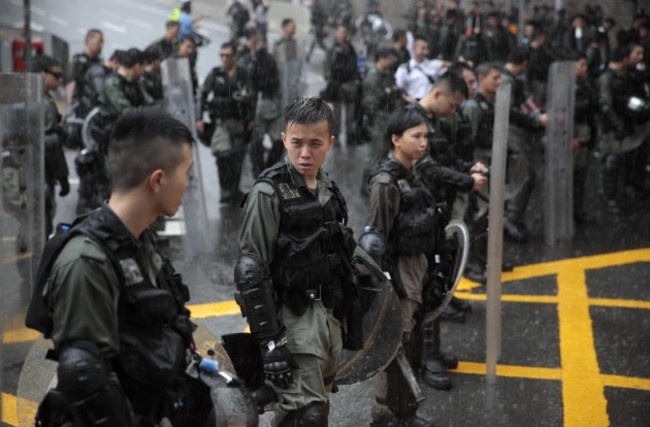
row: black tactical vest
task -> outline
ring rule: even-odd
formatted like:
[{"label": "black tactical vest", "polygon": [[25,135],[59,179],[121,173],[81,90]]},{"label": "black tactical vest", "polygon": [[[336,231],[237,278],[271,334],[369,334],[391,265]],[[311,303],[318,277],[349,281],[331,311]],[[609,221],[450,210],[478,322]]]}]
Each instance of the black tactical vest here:
[{"label": "black tactical vest", "polygon": [[397,162],[391,159],[384,159],[380,163],[378,168],[372,172],[370,179],[379,174],[386,173],[390,175],[392,183],[400,190],[400,210],[392,228],[388,233],[388,249],[389,255],[405,255],[409,256],[432,253],[436,246],[437,225],[435,203],[433,197],[416,175]]},{"label": "black tactical vest", "polygon": [[329,190],[332,195],[325,205],[321,205],[317,196],[306,187],[294,185],[287,165],[283,161],[264,171],[258,180],[271,184],[280,203],[280,224],[275,255],[270,268],[275,289],[280,293],[281,299],[295,312],[300,314],[310,302],[308,297],[313,294],[319,299],[318,294],[326,307],[333,308],[341,301],[352,280],[351,260],[355,246],[351,230],[347,225],[347,206],[336,184],[330,180]]},{"label": "black tactical vest", "polygon": [[[185,368],[185,350],[191,342],[192,325],[189,321],[189,312],[183,305],[189,298],[189,292],[169,262],[163,258],[162,267],[156,279],[156,286],[151,282],[142,261],[142,251],[133,241],[129,232],[115,214],[105,205],[74,223],[72,228],[57,227],[57,234],[46,245],[38,274],[37,285],[27,316],[27,325],[42,332],[49,338],[52,331],[52,321],[47,302],[46,287],[47,279],[58,255],[71,238],[80,234],[88,236],[100,245],[113,265],[120,282],[120,294],[118,302],[118,327],[120,350],[113,364],[122,385],[137,411],[140,402],[148,397],[142,391],[156,389],[162,392],[180,378]],[[141,240],[147,245],[151,245],[149,232],[145,231]]]},{"label": "black tactical vest", "polygon": [[493,136],[495,111],[494,104],[479,93],[477,93],[474,98],[475,101],[478,105],[481,111],[475,142],[477,147],[483,149],[491,149]]},{"label": "black tactical vest", "polygon": [[214,74],[212,82],[211,90],[213,97],[208,106],[210,115],[212,119],[242,119],[246,117],[248,103],[241,97],[241,92],[246,89],[245,80],[246,70],[238,66],[233,77],[229,76],[222,67],[217,67],[211,72]]}]

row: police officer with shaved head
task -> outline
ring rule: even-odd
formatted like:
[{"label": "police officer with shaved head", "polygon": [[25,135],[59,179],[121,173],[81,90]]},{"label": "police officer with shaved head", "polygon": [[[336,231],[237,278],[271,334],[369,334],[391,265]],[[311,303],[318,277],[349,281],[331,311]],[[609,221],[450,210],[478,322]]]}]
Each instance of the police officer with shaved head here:
[{"label": "police officer with shaved head", "polygon": [[262,173],[246,197],[244,219],[239,234],[239,257],[235,266],[234,277],[237,290],[236,298],[249,324],[253,339],[260,347],[266,380],[278,396],[273,426],[327,426],[330,393],[345,339],[341,329],[346,304],[354,295],[353,273],[350,261],[356,244],[348,227],[346,203],[337,186],[321,167],[334,143],[332,110],[321,98],[298,98],[285,108],[282,139],[287,152],[286,158]]}]

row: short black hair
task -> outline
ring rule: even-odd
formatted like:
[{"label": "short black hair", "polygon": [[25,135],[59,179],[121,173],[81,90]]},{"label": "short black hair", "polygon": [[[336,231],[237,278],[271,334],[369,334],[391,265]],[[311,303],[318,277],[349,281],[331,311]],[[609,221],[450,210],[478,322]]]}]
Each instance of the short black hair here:
[{"label": "short black hair", "polygon": [[464,70],[467,70],[473,72],[471,73],[475,73],[474,69],[466,63],[464,62],[459,62],[461,61],[453,63],[447,70],[449,72],[453,72],[455,73],[462,78],[462,74]]},{"label": "short black hair", "polygon": [[121,65],[125,58],[127,53],[125,50],[117,49],[112,53],[112,54],[108,60],[115,61]]},{"label": "short black hair", "polygon": [[90,28],[86,33],[85,38],[85,42],[87,43],[92,39],[97,36],[102,36],[103,38],[103,33],[100,29],[94,28]]},{"label": "short black hair", "polygon": [[420,125],[426,123],[426,119],[417,109],[412,106],[407,106],[395,110],[389,117],[387,124],[386,136],[391,145],[391,149],[395,147],[392,143],[392,136],[394,135],[401,136],[407,130]]},{"label": "short black hair", "polygon": [[507,60],[508,63],[511,63],[516,65],[520,65],[529,60],[530,55],[529,50],[525,47],[521,46],[517,46],[512,49],[508,55]]},{"label": "short black hair", "polygon": [[170,114],[158,107],[147,107],[126,110],[117,120],[112,131],[108,148],[108,169],[112,179],[113,189],[119,191],[128,191],[138,186],[156,169],[161,169],[168,173],[174,170],[182,161],[180,154],[183,144],[193,144],[192,134],[186,126]]},{"label": "short black hair", "polygon": [[50,56],[46,55],[38,55],[33,58],[31,69],[31,72],[38,73],[48,71],[50,71],[52,67],[56,66],[60,66],[60,62],[56,59]]},{"label": "short black hair", "polygon": [[140,49],[136,48],[131,48],[126,51],[123,59],[119,63],[126,68],[131,68],[138,64],[144,64],[144,54]]},{"label": "short black hair", "polygon": [[586,53],[581,52],[576,50],[572,50],[567,56],[566,60],[573,61],[578,61],[582,59],[588,60]]},{"label": "short black hair", "polygon": [[610,58],[610,61],[615,63],[622,62],[626,58],[630,56],[632,49],[631,45],[621,45],[612,51]]},{"label": "short black hair", "polygon": [[230,41],[228,41],[221,44],[220,49],[232,49],[233,52],[236,53],[236,48],[234,43]]},{"label": "short black hair", "polygon": [[284,109],[284,130],[286,131],[290,124],[314,124],[323,121],[327,121],[330,133],[332,133],[334,126],[334,119],[332,110],[327,102],[322,97],[298,97],[288,104]]},{"label": "short black hair", "polygon": [[376,50],[375,55],[375,60],[376,62],[380,60],[381,59],[392,56],[397,58],[397,55],[394,49],[389,47],[381,47]]},{"label": "short black hair", "polygon": [[180,25],[178,21],[168,20],[165,25],[166,28],[178,27]]},{"label": "short black hair", "polygon": [[396,29],[398,30],[394,30],[392,37],[393,42],[397,42],[398,41],[407,34],[405,30],[401,29]]},{"label": "short black hair", "polygon": [[284,18],[281,22],[281,28],[283,28],[283,29],[288,25],[296,22],[291,18]]},{"label": "short black hair", "polygon": [[467,85],[462,77],[457,74],[453,72],[447,71],[436,80],[434,84],[434,88],[444,88],[448,90],[453,94],[462,94],[466,99],[469,95],[469,91]]},{"label": "short black hair", "polygon": [[182,37],[181,37],[179,41],[179,45],[182,44],[187,41],[191,42],[193,46],[195,45],[195,41],[193,37],[190,35],[186,35]]},{"label": "short black hair", "polygon": [[162,60],[163,56],[160,47],[155,44],[146,48],[143,54],[144,64],[150,64],[157,60]]},{"label": "short black hair", "polygon": [[502,67],[499,63],[495,62],[487,62],[480,64],[476,69],[476,73],[477,77],[484,77],[488,75],[492,70],[497,70],[500,72],[502,71]]}]

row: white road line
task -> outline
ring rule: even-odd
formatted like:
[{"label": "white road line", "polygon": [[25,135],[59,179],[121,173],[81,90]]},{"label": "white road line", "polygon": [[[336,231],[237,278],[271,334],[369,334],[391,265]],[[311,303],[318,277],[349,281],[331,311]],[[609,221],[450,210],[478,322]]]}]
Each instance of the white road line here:
[{"label": "white road line", "polygon": [[148,5],[140,4],[131,0],[112,0],[112,3],[118,3],[130,7],[138,9],[156,15],[167,18],[171,12],[171,7],[167,10],[163,10],[157,7]]},{"label": "white road line", "polygon": [[30,10],[35,14],[45,17],[47,15],[47,11],[41,8],[35,6],[31,6]]},{"label": "white road line", "polygon": [[223,24],[219,24],[211,22],[202,21],[199,25],[201,28],[205,28],[217,32],[225,33],[229,33],[230,30],[228,26]]},{"label": "white road line", "polygon": [[56,23],[64,27],[67,27],[69,24],[70,23],[66,20],[62,18],[55,15],[50,15],[49,18],[52,22]]},{"label": "white road line", "polygon": [[[32,20],[31,26],[32,30],[36,31],[37,32],[42,32],[46,29],[45,28],[44,26],[33,21]],[[21,22],[20,26],[22,29],[23,24]]]},{"label": "white road line", "polygon": [[134,18],[128,18],[127,17],[126,22],[145,29],[149,30],[153,29],[153,25],[148,22]]},{"label": "white road line", "polygon": [[121,26],[116,24],[109,21],[102,21],[101,24],[104,27],[110,30],[120,33],[126,33],[127,31],[126,27]]}]

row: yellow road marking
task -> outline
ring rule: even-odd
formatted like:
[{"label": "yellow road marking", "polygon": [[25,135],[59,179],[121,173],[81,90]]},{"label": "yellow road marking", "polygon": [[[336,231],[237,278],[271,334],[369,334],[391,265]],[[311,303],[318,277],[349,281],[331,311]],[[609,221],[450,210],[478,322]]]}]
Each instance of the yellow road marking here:
[{"label": "yellow road marking", "polygon": [[[502,294],[500,299],[504,302],[527,303],[557,304],[558,298],[552,295],[531,295],[509,294]],[[457,292],[453,294],[461,299],[479,301],[487,301],[487,294],[474,294],[463,292]]]},{"label": "yellow road marking", "polygon": [[23,328],[13,329],[5,331],[3,335],[3,344],[13,344],[34,341],[42,335],[37,331],[25,327]]},{"label": "yellow road marking", "polygon": [[561,271],[576,269],[589,270],[623,265],[638,262],[650,262],[650,248],[639,249],[577,258],[573,258],[543,263],[527,265],[524,267],[516,267],[513,271],[502,273],[502,281],[505,282],[542,276],[550,275],[554,275]]},{"label": "yellow road marking", "polygon": [[614,375],[605,374],[601,376],[605,386],[623,388],[636,389],[646,391],[650,391],[650,379],[644,378],[633,377],[629,377]]},{"label": "yellow road marking", "polygon": [[[538,367],[499,364],[497,367],[497,375],[503,377],[544,380],[562,380],[562,369],[558,368]],[[650,391],[650,378],[629,377],[607,374],[601,374],[599,378],[603,381],[603,386],[621,388],[642,390],[643,391]],[[463,361],[459,361],[458,368],[450,371],[462,374],[485,375],[486,371],[486,364],[482,363]]]},{"label": "yellow road marking", "polygon": [[603,383],[599,376],[599,370],[593,335],[592,323],[589,311],[585,271],[579,268],[565,268],[558,272],[558,307],[560,350],[562,373],[562,389],[564,408],[564,426],[609,426],[609,420]]},{"label": "yellow road marking", "polygon": [[[505,377],[531,379],[550,380],[561,380],[561,372],[559,368],[536,367],[498,364],[497,367],[497,376]],[[486,363],[466,362],[459,362],[458,368],[454,370],[449,371],[467,374],[485,375],[486,371]]]},{"label": "yellow road marking", "polygon": [[588,303],[592,306],[612,307],[617,308],[627,308],[642,309],[646,309],[650,310],[650,301],[636,300],[617,299],[603,298],[590,298]]},{"label": "yellow road marking", "polygon": [[38,404],[28,400],[17,398],[14,396],[6,393],[2,393],[1,406],[2,422],[14,427],[18,426],[18,405],[20,402],[21,410],[29,411],[30,413],[35,414],[38,406]]},{"label": "yellow road marking", "polygon": [[214,317],[241,314],[239,307],[234,300],[221,301],[221,302],[190,305],[187,306],[191,312],[192,318],[199,319],[210,317]]}]

